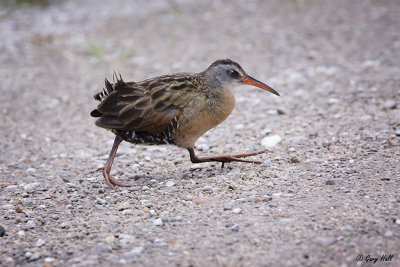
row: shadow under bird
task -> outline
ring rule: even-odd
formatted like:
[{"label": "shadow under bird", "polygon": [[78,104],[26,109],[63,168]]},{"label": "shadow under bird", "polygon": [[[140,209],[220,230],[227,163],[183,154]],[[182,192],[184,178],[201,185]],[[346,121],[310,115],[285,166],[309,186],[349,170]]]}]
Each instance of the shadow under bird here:
[{"label": "shadow under bird", "polygon": [[231,113],[235,104],[235,99],[231,89],[237,86],[245,84],[258,87],[279,96],[277,92],[267,85],[247,75],[239,64],[229,59],[215,61],[205,71],[198,73],[180,73],[155,77],[139,82],[124,82],[121,76],[114,75],[115,81],[112,85],[106,78],[105,88],[94,96],[101,103],[91,113],[91,117],[98,117],[95,124],[100,127],[111,130],[116,136],[109,157],[103,170],[103,174],[106,182],[112,189],[116,186],[127,187],[132,186],[119,181],[110,175],[111,169],[119,144],[123,141],[139,144],[157,145],[166,144],[172,144],[187,149],[192,163],[213,162],[221,162],[222,164],[235,161],[260,164],[260,162],[243,158],[263,153],[264,151],[246,154],[216,156],[212,157],[199,157],[195,154],[194,147],[199,137],[225,120]]}]

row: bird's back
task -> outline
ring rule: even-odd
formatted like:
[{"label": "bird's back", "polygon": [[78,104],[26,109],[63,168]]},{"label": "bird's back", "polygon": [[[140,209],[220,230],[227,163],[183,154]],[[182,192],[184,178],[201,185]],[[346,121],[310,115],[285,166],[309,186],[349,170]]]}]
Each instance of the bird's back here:
[{"label": "bird's back", "polygon": [[161,76],[149,79],[139,82],[124,82],[121,77],[114,76],[115,81],[112,85],[107,79],[105,82],[105,88],[94,96],[96,100],[100,101],[99,107],[91,112],[92,117],[99,117],[96,123],[97,126],[111,130],[124,140],[135,143],[160,144],[174,143],[172,136],[173,131],[177,128],[179,116],[183,113],[184,108],[194,99],[198,96],[197,89],[197,80],[195,74],[179,73],[178,74]]}]

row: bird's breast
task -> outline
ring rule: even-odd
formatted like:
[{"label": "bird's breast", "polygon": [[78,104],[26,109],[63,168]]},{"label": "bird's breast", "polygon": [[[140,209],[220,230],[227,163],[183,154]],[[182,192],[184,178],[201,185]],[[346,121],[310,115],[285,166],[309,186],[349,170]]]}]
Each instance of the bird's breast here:
[{"label": "bird's breast", "polygon": [[230,89],[227,89],[222,91],[219,95],[209,96],[202,95],[192,101],[189,105],[184,108],[183,114],[179,117],[178,126],[174,134],[174,139],[176,144],[181,147],[190,148],[194,147],[195,143],[199,137],[209,130],[215,127],[226,119],[231,113],[235,105],[235,99]]}]

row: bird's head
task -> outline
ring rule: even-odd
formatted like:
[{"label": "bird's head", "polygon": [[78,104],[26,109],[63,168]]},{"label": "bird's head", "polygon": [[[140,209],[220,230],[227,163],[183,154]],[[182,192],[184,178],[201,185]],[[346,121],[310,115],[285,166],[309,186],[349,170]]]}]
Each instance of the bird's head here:
[{"label": "bird's head", "polygon": [[274,89],[263,83],[253,78],[245,73],[245,72],[239,64],[229,59],[225,59],[221,60],[218,60],[213,63],[205,70],[205,74],[208,76],[213,87],[227,88],[231,88],[235,87],[239,85],[246,84],[258,87],[279,96],[279,94]]}]

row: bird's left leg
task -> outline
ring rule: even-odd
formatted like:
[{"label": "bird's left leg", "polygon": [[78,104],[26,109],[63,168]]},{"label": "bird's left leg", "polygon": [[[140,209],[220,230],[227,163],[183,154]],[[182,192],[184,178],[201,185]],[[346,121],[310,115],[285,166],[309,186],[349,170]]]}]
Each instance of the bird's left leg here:
[{"label": "bird's left leg", "polygon": [[219,162],[223,163],[221,167],[223,168],[225,163],[233,162],[233,161],[249,163],[260,164],[263,162],[252,160],[245,160],[240,158],[242,158],[256,155],[264,153],[266,151],[261,151],[252,153],[244,154],[230,155],[226,155],[210,157],[197,157],[195,153],[193,148],[188,149],[192,163],[214,162]]},{"label": "bird's left leg", "polygon": [[103,175],[105,179],[107,185],[109,185],[113,190],[117,186],[125,187],[129,187],[132,186],[132,185],[121,182],[117,180],[110,175],[111,168],[113,164],[116,153],[119,145],[122,141],[117,135],[116,137],[108,159],[104,168],[103,169]]}]

